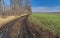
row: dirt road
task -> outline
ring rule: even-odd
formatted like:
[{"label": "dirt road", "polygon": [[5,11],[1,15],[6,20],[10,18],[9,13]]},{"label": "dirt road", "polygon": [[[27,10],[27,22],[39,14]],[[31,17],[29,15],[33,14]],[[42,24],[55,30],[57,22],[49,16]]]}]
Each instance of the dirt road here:
[{"label": "dirt road", "polygon": [[23,22],[23,18],[24,20],[27,15],[28,14],[26,14],[22,14],[20,17],[20,18],[15,19],[3,25],[0,29],[0,38],[17,38],[18,34],[18,31],[20,34],[19,30],[21,25],[20,24],[22,20]]}]

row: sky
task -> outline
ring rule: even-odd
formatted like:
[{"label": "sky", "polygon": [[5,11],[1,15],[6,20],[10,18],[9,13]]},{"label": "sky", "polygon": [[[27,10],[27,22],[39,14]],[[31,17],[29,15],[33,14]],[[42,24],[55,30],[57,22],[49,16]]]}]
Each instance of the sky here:
[{"label": "sky", "polygon": [[[30,0],[32,12],[60,12],[60,0]],[[8,5],[9,5],[9,0],[5,0]]]},{"label": "sky", "polygon": [[32,12],[60,12],[60,0],[30,0]]}]

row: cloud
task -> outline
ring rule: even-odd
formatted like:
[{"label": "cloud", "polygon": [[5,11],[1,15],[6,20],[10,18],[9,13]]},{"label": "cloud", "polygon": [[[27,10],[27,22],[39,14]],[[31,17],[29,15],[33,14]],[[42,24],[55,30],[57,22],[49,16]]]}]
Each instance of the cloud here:
[{"label": "cloud", "polygon": [[60,6],[56,6],[58,7],[32,7],[32,12],[60,12]]}]

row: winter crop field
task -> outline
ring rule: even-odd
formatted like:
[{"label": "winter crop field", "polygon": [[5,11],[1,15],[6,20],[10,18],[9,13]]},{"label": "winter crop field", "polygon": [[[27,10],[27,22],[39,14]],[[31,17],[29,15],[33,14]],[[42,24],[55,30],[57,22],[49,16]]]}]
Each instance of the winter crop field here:
[{"label": "winter crop field", "polygon": [[31,14],[31,16],[29,18],[30,21],[34,23],[39,25],[39,26],[50,30],[56,33],[56,34],[60,34],[60,14]]}]

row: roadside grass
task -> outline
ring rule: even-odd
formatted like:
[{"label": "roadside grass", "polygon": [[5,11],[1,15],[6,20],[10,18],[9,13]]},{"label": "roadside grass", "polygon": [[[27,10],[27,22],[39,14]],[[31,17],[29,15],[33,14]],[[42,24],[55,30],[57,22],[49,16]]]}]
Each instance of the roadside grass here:
[{"label": "roadside grass", "polygon": [[39,26],[50,30],[57,34],[60,34],[60,14],[31,14],[29,18],[29,21],[39,25],[41,25]]}]

